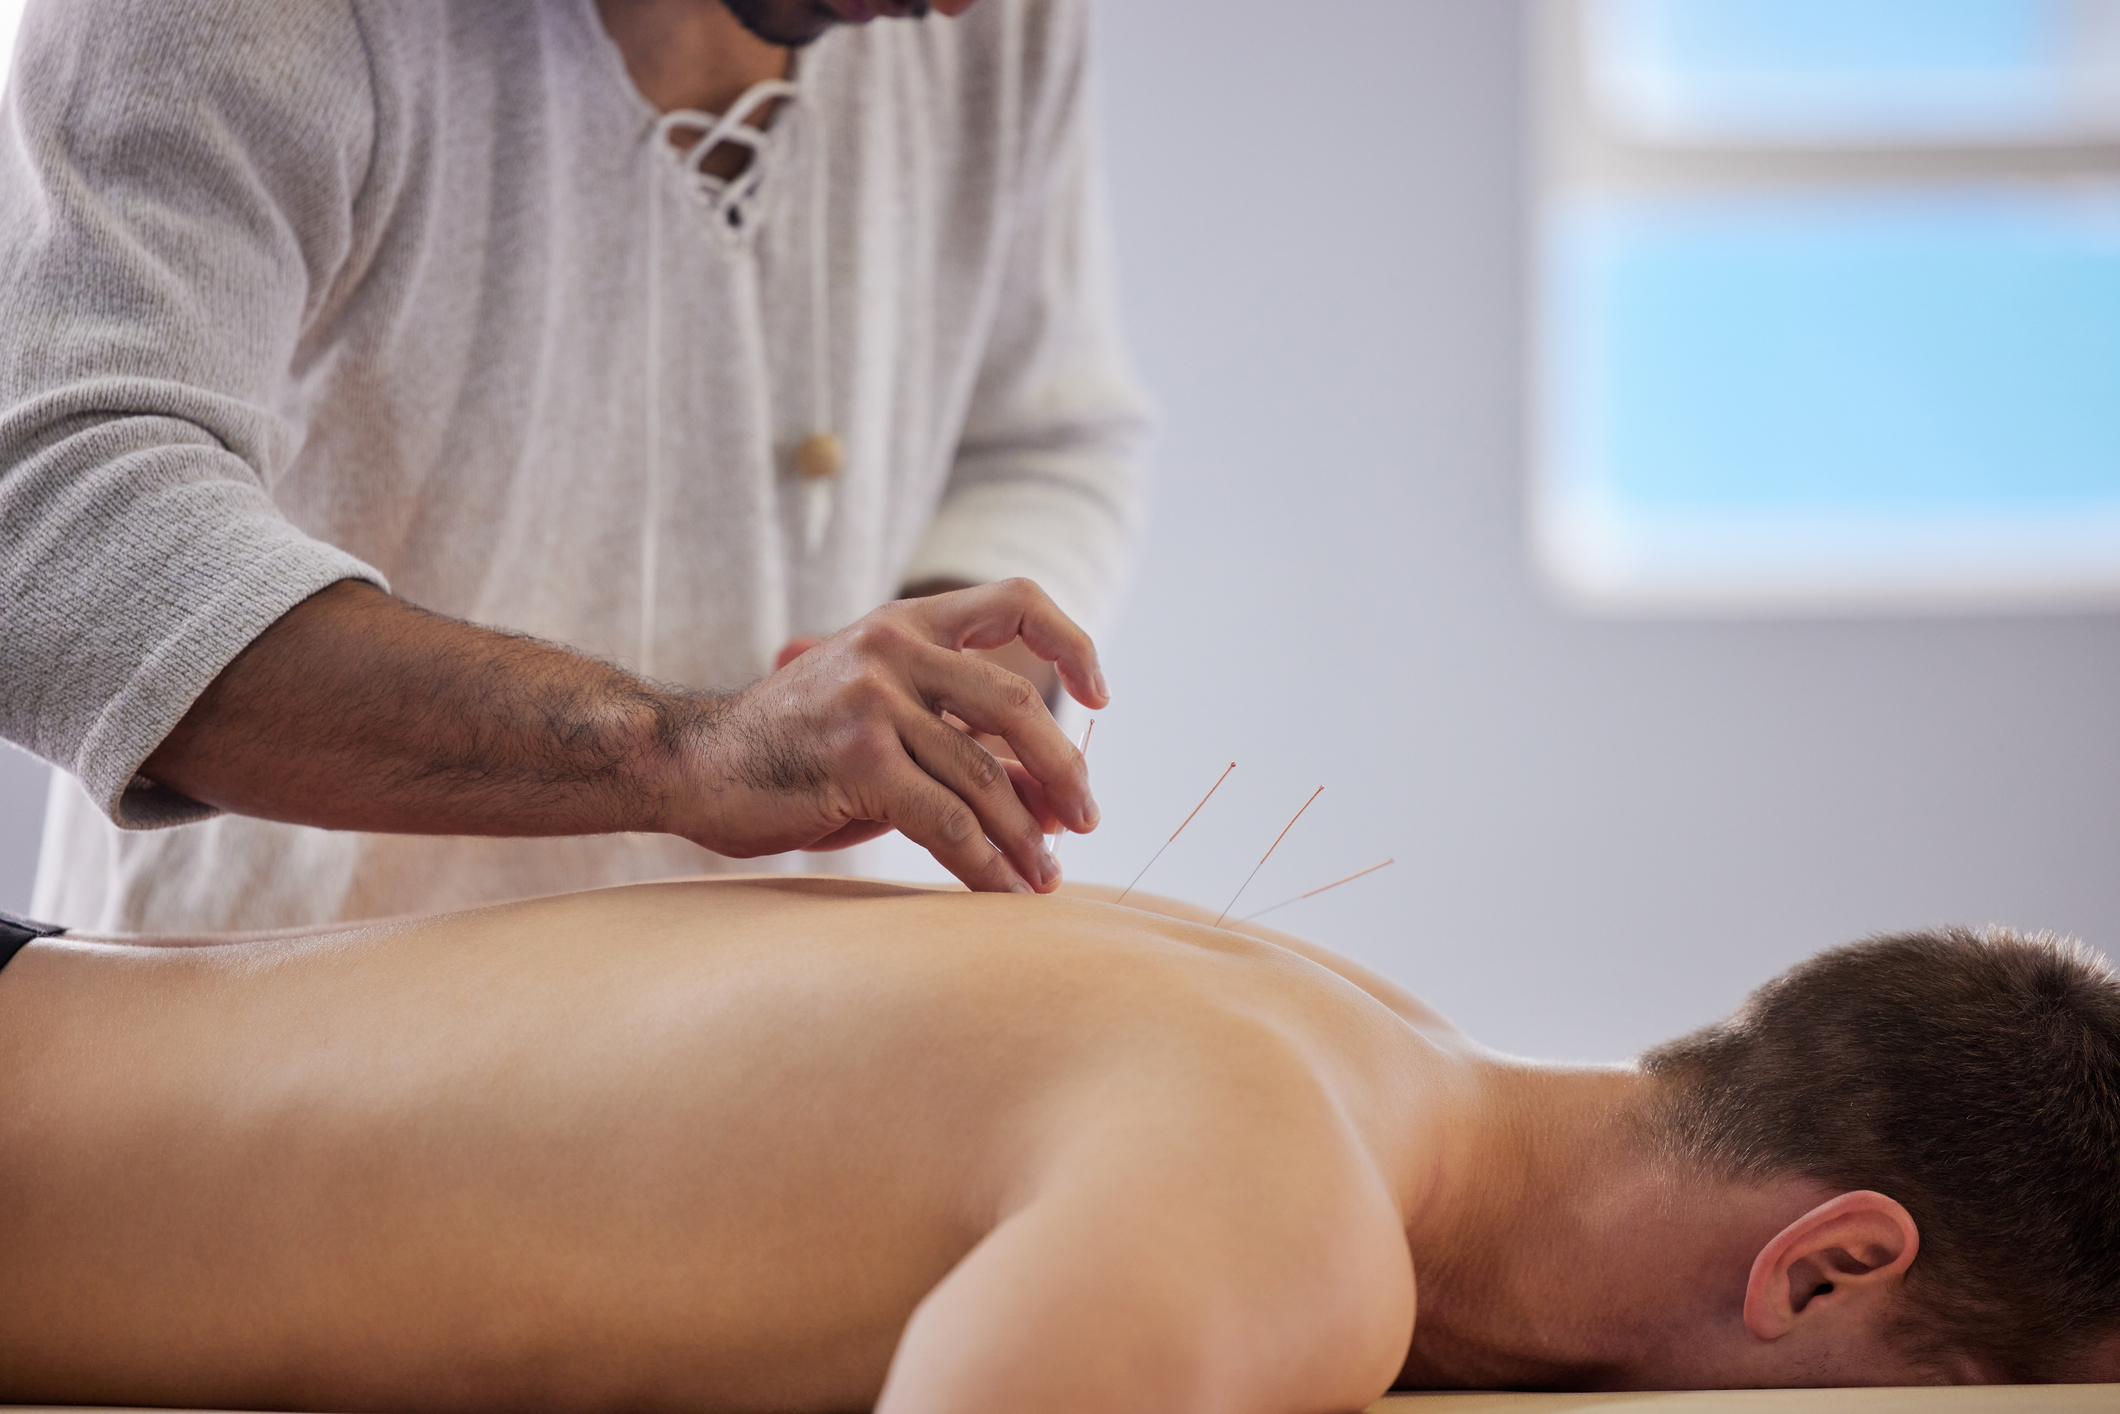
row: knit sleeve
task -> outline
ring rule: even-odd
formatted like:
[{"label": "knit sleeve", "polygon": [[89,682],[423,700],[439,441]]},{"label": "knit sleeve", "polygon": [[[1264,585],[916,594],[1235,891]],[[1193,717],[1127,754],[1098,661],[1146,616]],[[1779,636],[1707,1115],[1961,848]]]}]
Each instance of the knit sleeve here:
[{"label": "knit sleeve", "polygon": [[0,115],[0,735],[74,773],[118,825],[151,828],[205,817],[210,809],[138,776],[139,766],[235,654],[302,599],[341,578],[382,579],[358,559],[302,534],[275,510],[269,488],[301,442],[287,391],[300,337],[345,270],[375,129],[373,87],[361,34],[347,6],[258,0],[33,0],[24,18]]},{"label": "knit sleeve", "polygon": [[1087,5],[1080,0],[1053,0],[1032,8],[1040,21],[1031,26],[1018,205],[994,325],[944,499],[905,580],[957,579],[975,583],[1020,575],[1037,580],[1067,613],[1095,633],[1107,624],[1144,511],[1143,445],[1149,418],[1120,341],[1096,131],[1087,72]]}]

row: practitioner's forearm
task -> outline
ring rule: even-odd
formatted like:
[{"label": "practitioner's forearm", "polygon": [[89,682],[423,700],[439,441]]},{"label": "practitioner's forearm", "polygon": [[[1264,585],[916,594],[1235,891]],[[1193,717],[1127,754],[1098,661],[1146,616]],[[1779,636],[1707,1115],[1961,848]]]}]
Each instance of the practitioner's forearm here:
[{"label": "practitioner's forearm", "polygon": [[[566,649],[419,611],[367,585],[348,581],[321,592],[285,616],[226,668],[142,768],[152,780],[220,809],[329,828],[436,834],[543,835],[635,831],[672,832],[734,857],[850,845],[897,827],[975,890],[1048,891],[1059,879],[1033,807],[1072,830],[1093,829],[1098,818],[1080,753],[1065,740],[1030,682],[969,652],[1020,642],[1088,706],[1107,701],[1093,645],[1032,583],[1012,581],[880,608],[765,679],[723,697],[660,686]],[[1011,765],[1005,767],[966,731],[997,737]]]},{"label": "practitioner's forearm", "polygon": [[659,688],[607,664],[537,640],[509,635],[417,609],[366,584],[348,580],[325,590],[287,614],[224,670],[142,768],[151,779],[223,810],[320,827],[391,832],[548,835],[665,829],[669,788],[711,727],[720,699]]}]

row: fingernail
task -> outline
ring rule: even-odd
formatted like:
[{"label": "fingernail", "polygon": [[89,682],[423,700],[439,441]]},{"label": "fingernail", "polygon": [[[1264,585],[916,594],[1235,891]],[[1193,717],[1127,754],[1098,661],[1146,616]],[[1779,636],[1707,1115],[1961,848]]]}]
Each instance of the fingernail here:
[{"label": "fingernail", "polygon": [[1093,796],[1088,798],[1085,810],[1085,830],[1094,829],[1101,820],[1101,810]]},{"label": "fingernail", "polygon": [[1041,883],[1049,886],[1057,882],[1060,876],[1060,865],[1055,855],[1048,849],[1041,849],[1039,853],[1038,868]]},{"label": "fingernail", "polygon": [[1101,666],[1093,669],[1092,681],[1095,692],[1100,696],[1108,700],[1110,696],[1107,680]]}]

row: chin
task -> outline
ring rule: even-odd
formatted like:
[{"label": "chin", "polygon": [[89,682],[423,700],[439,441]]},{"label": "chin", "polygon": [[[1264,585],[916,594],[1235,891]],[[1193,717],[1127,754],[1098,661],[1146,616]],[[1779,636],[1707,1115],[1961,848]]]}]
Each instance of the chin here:
[{"label": "chin", "polygon": [[790,48],[800,48],[811,44],[834,26],[845,22],[845,18],[823,0],[724,0],[724,4],[743,26],[756,37],[770,44]]}]

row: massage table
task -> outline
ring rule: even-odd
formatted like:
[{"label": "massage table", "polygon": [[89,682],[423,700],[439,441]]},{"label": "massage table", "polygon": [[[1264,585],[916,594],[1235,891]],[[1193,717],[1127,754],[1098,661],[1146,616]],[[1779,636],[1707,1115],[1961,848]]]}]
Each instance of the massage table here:
[{"label": "massage table", "polygon": [[1995,1386],[1609,1393],[1455,1393],[1398,1395],[1379,1402],[1367,1414],[1789,1414],[2120,1414],[2120,1384],[2092,1385]]},{"label": "massage table", "polygon": [[[1389,1397],[1370,1407],[1366,1414],[1932,1414],[2120,1414],[2120,1384],[1919,1388],[1859,1388],[1611,1393],[1516,1393],[1502,1392],[1407,1394]],[[0,1406],[11,1414],[162,1414],[158,1411],[84,1407]]]}]

